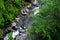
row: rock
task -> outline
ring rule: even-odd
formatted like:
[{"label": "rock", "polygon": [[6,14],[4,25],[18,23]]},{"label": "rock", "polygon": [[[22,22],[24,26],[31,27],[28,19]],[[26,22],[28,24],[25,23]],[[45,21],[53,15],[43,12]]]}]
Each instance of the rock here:
[{"label": "rock", "polygon": [[21,29],[23,28],[19,27],[21,31]]},{"label": "rock", "polygon": [[27,6],[26,6],[28,10],[29,8],[29,11],[32,10],[32,9],[34,6],[30,4]]},{"label": "rock", "polygon": [[31,11],[31,6],[33,5],[29,4],[30,5],[26,6],[26,10],[29,14],[30,9]]},{"label": "rock", "polygon": [[20,35],[24,38],[22,39],[26,39],[27,35],[27,33],[23,33]]},{"label": "rock", "polygon": [[25,25],[24,28],[25,29],[26,29]]},{"label": "rock", "polygon": [[21,40],[21,36],[18,35],[15,40]]},{"label": "rock", "polygon": [[17,27],[13,26],[12,27],[13,30],[17,30]]},{"label": "rock", "polygon": [[25,40],[27,36],[27,34],[25,33],[20,33],[20,36],[18,36],[17,35],[16,40],[20,39],[18,40]]},{"label": "rock", "polygon": [[16,26],[16,23],[14,22],[13,21],[12,26]]},{"label": "rock", "polygon": [[29,10],[26,6],[25,10],[28,14]]},{"label": "rock", "polygon": [[0,40],[4,40],[4,39],[0,37]]},{"label": "rock", "polygon": [[20,18],[15,18],[16,21],[19,22]]},{"label": "rock", "polygon": [[34,14],[35,15],[40,12],[39,9],[39,7],[36,7],[32,10]]},{"label": "rock", "polygon": [[33,5],[29,4],[30,5],[26,6],[28,9]]},{"label": "rock", "polygon": [[8,32],[7,28],[6,30],[3,30],[3,31],[4,35],[3,33],[4,37]]},{"label": "rock", "polygon": [[23,10],[22,8],[21,13],[23,14],[27,14],[27,13],[24,8]]},{"label": "rock", "polygon": [[4,40],[8,40],[9,38],[8,39],[8,34],[7,34],[4,39]]},{"label": "rock", "polygon": [[12,33],[12,38],[14,39],[19,33],[19,31],[17,30]]},{"label": "rock", "polygon": [[24,33],[26,31],[20,27],[20,30],[18,30],[22,33]]},{"label": "rock", "polygon": [[38,0],[33,0],[32,2],[33,6],[39,7],[38,6]]}]

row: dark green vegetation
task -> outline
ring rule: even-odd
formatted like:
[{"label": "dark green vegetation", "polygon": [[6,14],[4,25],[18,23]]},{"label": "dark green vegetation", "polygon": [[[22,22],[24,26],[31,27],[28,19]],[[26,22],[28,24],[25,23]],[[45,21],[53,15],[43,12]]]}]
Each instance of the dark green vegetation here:
[{"label": "dark green vegetation", "polygon": [[9,39],[7,40],[12,40],[12,33],[11,31],[8,35],[8,37]]},{"label": "dark green vegetation", "polygon": [[[36,21],[34,21],[36,22],[32,24],[32,26],[29,31],[29,35],[35,35],[36,35],[36,39],[35,36],[34,36],[34,40],[60,40],[60,0],[42,0],[40,1],[45,3],[45,5],[41,7],[40,6],[40,11],[39,15],[35,16],[32,17],[35,18]],[[32,36],[31,40],[33,39],[33,38]]]},{"label": "dark green vegetation", "polygon": [[20,8],[24,5],[25,5],[25,2],[22,0],[0,0],[0,28],[2,28],[6,26],[7,24],[11,22],[18,13],[17,13]]},{"label": "dark green vegetation", "polygon": [[4,30],[0,29],[0,37],[3,37],[2,33],[3,34],[2,30],[3,31]]},{"label": "dark green vegetation", "polygon": [[6,27],[7,29],[7,25],[10,25],[12,21],[13,19],[14,21],[14,19],[18,14],[18,10],[19,12],[20,8],[28,4],[26,3],[22,0],[0,0],[0,37],[3,37],[4,32],[3,34],[3,32]]}]

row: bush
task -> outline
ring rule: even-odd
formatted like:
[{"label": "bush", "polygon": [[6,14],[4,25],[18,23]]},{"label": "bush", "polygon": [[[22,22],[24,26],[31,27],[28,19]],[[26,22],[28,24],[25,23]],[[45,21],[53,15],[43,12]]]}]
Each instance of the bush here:
[{"label": "bush", "polygon": [[[33,34],[38,35],[38,37],[37,37],[33,40],[60,40],[60,7],[59,3],[60,5],[60,0],[40,0],[46,4],[40,8],[40,14],[35,18],[36,22],[31,25],[33,26],[29,29],[29,33],[30,35]],[[40,39],[40,38],[41,38],[42,39]]]},{"label": "bush", "polygon": [[15,15],[17,15],[18,11],[20,8],[21,7],[24,5],[25,5],[23,0],[0,0],[0,28],[2,28],[7,24],[14,19]]}]

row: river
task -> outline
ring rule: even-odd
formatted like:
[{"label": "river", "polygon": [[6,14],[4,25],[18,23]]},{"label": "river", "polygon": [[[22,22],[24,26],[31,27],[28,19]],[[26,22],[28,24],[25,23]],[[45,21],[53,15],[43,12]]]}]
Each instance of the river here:
[{"label": "river", "polygon": [[[30,4],[26,6],[22,9],[21,9],[19,13],[20,15],[18,15],[12,23],[13,30],[12,31],[12,37],[13,39],[11,40],[25,40],[27,36],[27,31],[30,26],[33,22],[33,19],[27,16],[29,16],[32,12],[35,16],[38,12],[39,14],[39,7],[40,7],[37,0],[34,0],[33,3],[34,4],[38,5],[36,6],[35,6],[31,4]],[[8,34],[7,34],[4,39],[4,40],[8,40]],[[29,8],[31,8],[32,9],[27,9]],[[22,17],[21,14],[21,12],[22,13]],[[25,10],[26,10],[26,11],[25,12]],[[28,7],[28,8],[27,8],[27,7]]]}]

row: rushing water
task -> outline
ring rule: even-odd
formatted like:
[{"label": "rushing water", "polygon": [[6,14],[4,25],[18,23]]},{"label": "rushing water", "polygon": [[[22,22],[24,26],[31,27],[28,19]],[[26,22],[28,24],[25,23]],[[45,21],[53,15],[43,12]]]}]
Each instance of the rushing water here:
[{"label": "rushing water", "polygon": [[7,34],[4,39],[4,40],[8,40],[9,38],[8,39],[8,34]]},{"label": "rushing water", "polygon": [[[12,38],[13,38],[13,40],[15,39],[17,35],[18,35],[22,33],[20,31],[22,31],[24,33],[25,32],[25,34],[21,34],[26,36],[24,36],[26,38],[27,35],[26,32],[24,31],[25,30],[21,28],[19,23],[21,23],[20,20],[19,23],[18,23],[19,25],[18,26],[20,27],[17,30],[15,30],[12,32]],[[33,3],[34,5],[38,5],[38,6],[34,6],[34,8],[32,9],[32,11],[30,11],[34,13],[35,16],[37,13],[39,13],[39,5],[38,5],[38,1],[36,0],[33,1]],[[5,36],[4,40],[8,40],[8,34]],[[13,26],[16,26],[16,23],[13,24]],[[28,19],[27,17],[26,19]],[[26,25],[28,25],[28,23]],[[28,10],[29,11],[29,10]],[[24,18],[25,19],[25,18]],[[18,19],[19,20],[19,19]],[[21,20],[21,19],[20,19]]]}]

